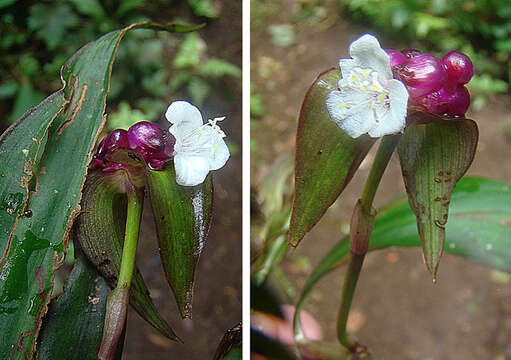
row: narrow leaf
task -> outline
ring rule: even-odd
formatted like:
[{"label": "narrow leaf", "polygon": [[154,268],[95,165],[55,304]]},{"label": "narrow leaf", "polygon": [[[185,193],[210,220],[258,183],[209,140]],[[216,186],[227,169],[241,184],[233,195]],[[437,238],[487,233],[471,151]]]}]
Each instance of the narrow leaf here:
[{"label": "narrow leaf", "polygon": [[80,360],[85,359],[92,360],[97,359],[98,352],[102,337],[105,312],[106,298],[111,289],[106,282],[84,256],[77,246],[75,252],[77,256],[74,268],[66,284],[63,294],[50,304],[48,312],[44,319],[43,326],[40,333],[37,348],[39,360],[65,359],[72,360]]},{"label": "narrow leaf", "polygon": [[338,197],[350,181],[376,139],[364,135],[354,139],[345,134],[329,117],[325,104],[325,98],[330,91],[337,88],[340,72],[332,69],[320,75],[309,89],[303,101],[299,119],[296,142],[295,181],[295,196],[289,234],[289,242],[295,247],[306,233],[316,224],[326,211]]},{"label": "narrow leaf", "polygon": [[204,247],[209,229],[212,208],[213,188],[210,174],[202,184],[193,187],[181,186],[176,183],[176,176],[173,164],[169,164],[164,171],[147,170],[147,182],[157,230],[162,262],[169,284],[173,291],[180,311],[183,318],[190,317],[191,319],[194,277],[195,269],[202,251]]},{"label": "narrow leaf", "polygon": [[190,31],[197,28],[172,24],[160,25],[147,22],[132,25],[124,29],[112,32],[84,46],[68,60],[60,72],[64,83],[63,88],[29,111],[0,137],[0,334],[0,354],[9,354],[10,359],[23,359],[32,357],[42,318],[46,312],[51,292],[54,272],[60,265],[64,255],[72,222],[79,212],[81,191],[96,138],[104,124],[104,112],[110,81],[110,74],[116,50],[123,35],[132,28],[149,28],[171,31]]},{"label": "narrow leaf", "polygon": [[[451,218],[446,227],[446,244],[445,251],[452,255],[456,255],[483,265],[505,271],[511,272],[511,185],[506,184],[487,179],[466,177],[460,180],[451,196]],[[420,240],[417,234],[416,225],[416,218],[409,206],[406,196],[402,196],[381,209],[377,216],[370,244],[369,251],[395,246],[404,247],[420,246]],[[294,320],[295,328],[295,336],[299,339],[303,338],[298,316],[311,290],[321,278],[347,261],[349,253],[349,237],[346,237],[335,246],[315,268],[313,272],[308,278],[296,307],[296,312]]]},{"label": "narrow leaf", "polygon": [[422,244],[424,259],[427,267],[433,275],[433,280],[436,281],[439,261],[442,254],[445,237],[445,226],[447,222],[451,194],[456,184],[468,169],[474,157],[478,139],[478,130],[475,122],[467,119],[452,119],[444,120],[439,118],[427,123],[414,123],[408,126],[398,146],[398,152],[405,184],[411,208],[417,217],[417,225]]},{"label": "narrow leaf", "polygon": [[[107,280],[112,288],[116,286],[121,263],[126,216],[127,199],[125,194],[121,193],[118,188],[120,182],[115,175],[106,177],[97,171],[91,171],[88,175],[83,191],[82,205],[82,212],[74,224],[73,233],[87,257]],[[141,316],[165,336],[174,340],[179,340],[173,330],[161,316],[150,298],[148,289],[138,268],[134,270],[130,291],[130,303]]]}]

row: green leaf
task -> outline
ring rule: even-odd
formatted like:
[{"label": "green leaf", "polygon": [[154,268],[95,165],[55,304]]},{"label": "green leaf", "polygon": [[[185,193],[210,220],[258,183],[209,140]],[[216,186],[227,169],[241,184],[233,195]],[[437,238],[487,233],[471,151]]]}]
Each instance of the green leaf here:
[{"label": "green leaf", "polygon": [[234,65],[224,60],[215,58],[210,58],[201,65],[199,69],[201,75],[208,77],[218,77],[222,76],[227,75],[237,78],[241,78],[241,69]]},{"label": "green leaf", "polygon": [[106,297],[111,290],[106,282],[86,259],[77,246],[77,259],[72,272],[66,284],[63,294],[50,304],[48,312],[44,320],[37,346],[38,353],[37,358],[41,360],[64,359],[73,360],[96,359],[101,341],[105,316]]},{"label": "green leaf", "polygon": [[218,17],[219,11],[214,8],[211,3],[211,0],[188,0],[188,3],[192,9],[195,15],[200,16],[211,18],[215,18]]},{"label": "green leaf", "polygon": [[318,77],[308,91],[303,102],[299,119],[296,142],[295,181],[295,196],[289,234],[289,242],[295,247],[304,236],[319,220],[346,187],[376,139],[363,134],[358,138],[354,139],[345,134],[330,118],[325,105],[325,98],[330,91],[337,88],[337,82],[341,73],[337,70],[333,69],[326,71]]},{"label": "green leaf", "polygon": [[[451,197],[451,218],[446,227],[446,244],[445,251],[450,254],[460,256],[471,261],[511,273],[511,185],[506,184],[487,179],[466,177],[460,180]],[[416,218],[409,206],[406,196],[402,196],[387,205],[380,210],[377,216],[370,244],[369,250],[383,249],[394,246],[405,247],[420,246],[420,242],[416,228]],[[342,265],[347,261],[349,253],[349,239],[347,236],[337,244],[315,268],[305,284],[300,298],[297,304],[295,318],[295,337],[303,336],[297,317],[313,287],[326,274]]]},{"label": "green leaf", "polygon": [[30,7],[30,15],[28,19],[28,28],[36,32],[37,36],[44,41],[50,50],[55,49],[61,42],[68,29],[78,25],[79,19],[68,4],[60,4],[50,5],[38,3]]},{"label": "green leaf", "polygon": [[44,98],[44,96],[41,92],[34,90],[31,84],[28,83],[20,87],[20,88],[15,99],[13,109],[8,119],[10,123],[14,122],[28,110],[41,102]]},{"label": "green leaf", "polygon": [[214,355],[213,360],[242,360],[242,330],[241,323],[239,323],[225,333]]},{"label": "green leaf", "polygon": [[192,306],[194,275],[196,266],[206,241],[210,223],[213,192],[211,173],[202,184],[193,187],[181,186],[176,183],[176,176],[173,164],[160,171],[147,170],[147,181],[159,242],[161,259],[169,284],[173,291],[180,311],[183,318],[191,318],[192,312]]},{"label": "green leaf", "polygon": [[124,29],[110,33],[82,47],[63,67],[61,73],[66,85],[31,110],[4,132],[0,138],[0,334],[0,354],[10,354],[10,359],[23,359],[33,354],[35,343],[50,297],[54,273],[62,262],[72,222],[78,214],[81,191],[96,138],[104,123],[105,103],[115,51],[123,35],[131,29],[142,28],[182,32],[201,28],[170,23],[165,25],[146,22],[130,25]]},{"label": "green leaf", "polygon": [[174,67],[179,69],[198,66],[200,62],[200,59],[204,51],[205,45],[203,41],[197,33],[193,33],[187,35],[179,47],[178,52],[173,62]]},{"label": "green leaf", "polygon": [[0,85],[0,99],[6,99],[14,96],[18,90],[19,86],[18,82],[12,81],[6,81],[1,84]]},{"label": "green leaf", "polygon": [[[478,130],[475,121],[461,118],[443,120],[439,117],[428,123],[416,122],[408,126],[398,145],[398,152],[405,184],[411,208],[417,216],[417,225],[422,244],[424,258],[426,265],[436,281],[439,262],[442,254],[445,237],[445,226],[447,222],[450,198],[455,185],[467,171],[474,157],[478,139]],[[417,112],[420,121],[424,117],[423,113]]]},{"label": "green leaf", "polygon": [[[122,255],[126,218],[127,195],[120,192],[119,185],[123,181],[116,175],[104,176],[98,171],[93,170],[88,175],[84,186],[81,204],[82,212],[75,222],[73,229],[73,235],[80,244],[86,256],[96,267],[103,277],[105,277],[112,288],[116,286],[119,274]],[[170,339],[179,341],[179,339],[171,328],[158,312],[149,296],[149,292],[138,267],[134,270],[130,292],[130,303],[145,320],[164,335]]]},{"label": "green leaf", "polygon": [[90,16],[99,20],[105,18],[105,13],[102,7],[100,2],[97,0],[68,0],[77,8],[78,12],[84,15]]},{"label": "green leaf", "polygon": [[190,80],[187,87],[188,92],[193,102],[199,105],[202,105],[209,94],[211,90],[210,83],[197,76],[193,76]]}]

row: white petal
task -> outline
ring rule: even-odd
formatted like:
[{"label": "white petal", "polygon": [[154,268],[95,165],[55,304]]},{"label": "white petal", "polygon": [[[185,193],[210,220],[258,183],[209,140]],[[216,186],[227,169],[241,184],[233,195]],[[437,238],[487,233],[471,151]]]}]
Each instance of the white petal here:
[{"label": "white petal", "polygon": [[380,121],[368,132],[371,137],[380,137],[385,135],[396,134],[404,130],[406,123],[408,93],[404,84],[398,80],[393,79],[389,81],[389,87],[390,95],[389,93],[390,107],[386,112],[381,112],[377,108],[377,114],[383,114],[382,118],[378,120]]},{"label": "white petal", "polygon": [[210,169],[209,162],[206,158],[199,156],[184,154],[177,154],[174,158],[174,164],[176,172],[176,181],[179,185],[186,186],[194,186],[202,183],[205,179]]},{"label": "white petal", "polygon": [[185,101],[176,101],[171,103],[167,110],[165,115],[168,121],[173,124],[169,130],[177,139],[189,133],[193,130],[203,125],[203,119],[201,113],[197,107]]},{"label": "white petal", "polygon": [[223,139],[219,137],[219,141],[215,145],[213,149],[213,153],[210,159],[210,170],[216,170],[224,166],[230,156],[230,153],[227,145]]},{"label": "white petal", "polygon": [[326,106],[330,116],[344,132],[353,138],[359,137],[361,135],[368,132],[375,124],[374,114],[371,108],[371,100],[367,94],[353,89],[345,88],[329,92],[326,99]]},{"label": "white petal", "polygon": [[339,66],[341,70],[341,74],[342,78],[346,78],[358,64],[352,59],[340,59],[339,62]]},{"label": "white petal", "polygon": [[351,56],[360,67],[371,69],[377,71],[380,75],[386,79],[392,79],[392,72],[390,62],[390,56],[381,47],[377,39],[372,35],[366,34],[351,43],[349,51]]}]

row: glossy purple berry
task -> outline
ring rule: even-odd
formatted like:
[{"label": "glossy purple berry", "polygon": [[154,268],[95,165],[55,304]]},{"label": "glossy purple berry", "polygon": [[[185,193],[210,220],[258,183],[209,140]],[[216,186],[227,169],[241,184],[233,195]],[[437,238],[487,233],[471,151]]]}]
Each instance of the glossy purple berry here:
[{"label": "glossy purple berry", "polygon": [[452,92],[450,98],[450,102],[447,104],[448,108],[448,113],[451,115],[456,115],[463,116],[466,112],[470,104],[470,95],[466,87],[460,84]]},{"label": "glossy purple berry", "polygon": [[408,59],[405,55],[400,52],[396,50],[390,49],[385,49],[390,58],[390,62],[392,67],[406,63]]},{"label": "glossy purple berry", "polygon": [[104,152],[110,153],[120,148],[128,148],[128,140],[127,131],[120,129],[111,132],[104,140]]},{"label": "glossy purple berry", "polygon": [[396,76],[407,86],[410,96],[413,100],[439,89],[445,84],[447,76],[441,61],[435,57],[429,54],[423,54],[410,58],[405,64],[396,66],[394,69]]},{"label": "glossy purple berry", "polygon": [[155,152],[161,151],[164,145],[163,132],[161,128],[157,125],[146,121],[142,121],[131,126],[128,131],[128,136],[129,148],[140,152],[145,158],[145,154]]},{"label": "glossy purple berry", "polygon": [[474,71],[473,64],[468,56],[458,51],[451,51],[442,57],[442,62],[447,74],[447,82],[448,86],[454,87],[459,84],[465,84],[469,82],[473,75]]}]

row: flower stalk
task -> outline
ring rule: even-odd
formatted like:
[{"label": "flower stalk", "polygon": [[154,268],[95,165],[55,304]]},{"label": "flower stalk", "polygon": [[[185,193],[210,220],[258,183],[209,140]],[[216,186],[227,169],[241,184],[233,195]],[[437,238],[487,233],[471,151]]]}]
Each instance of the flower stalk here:
[{"label": "flower stalk", "polygon": [[132,186],[127,192],[128,202],[125,235],[119,276],[116,288],[107,296],[106,313],[102,341],[98,356],[99,360],[107,360],[114,359],[118,342],[123,330],[126,318],[129,295],[129,291],[135,263],[136,251],[138,242],[143,200],[143,191],[139,190]]},{"label": "flower stalk", "polygon": [[339,342],[360,358],[369,359],[370,356],[364,346],[363,346],[348,336],[346,326],[348,317],[359,276],[368,247],[374,223],[376,212],[372,205],[377,189],[391,156],[399,141],[401,134],[396,135],[390,135],[383,137],[378,150],[370,172],[365,184],[361,199],[359,199],[355,207],[351,221],[350,230],[350,254],[347,271],[343,288],[337,323],[337,334]]}]

